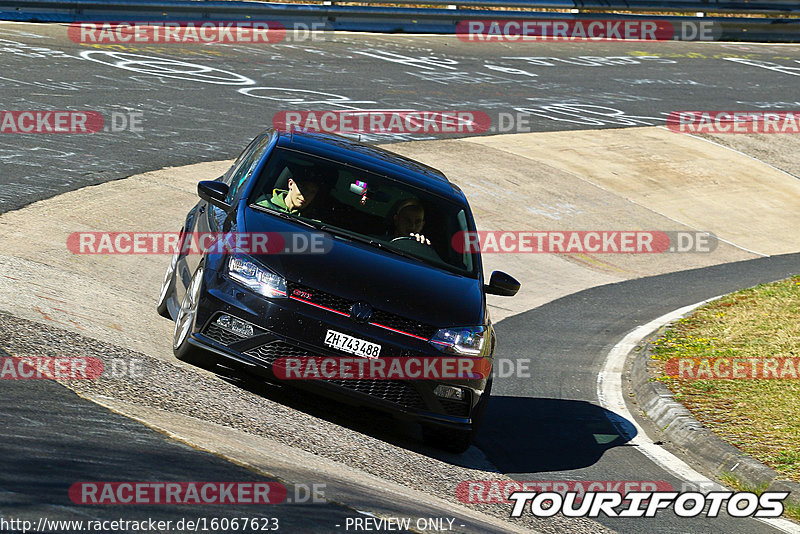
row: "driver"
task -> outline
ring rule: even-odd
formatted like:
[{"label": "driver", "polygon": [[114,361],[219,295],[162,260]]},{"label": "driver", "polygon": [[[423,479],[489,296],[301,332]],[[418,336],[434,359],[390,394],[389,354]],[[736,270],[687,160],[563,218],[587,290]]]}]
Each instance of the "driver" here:
[{"label": "driver", "polygon": [[393,212],[392,223],[392,230],[389,235],[392,240],[407,237],[412,237],[418,242],[427,245],[431,245],[430,240],[425,237],[421,232],[425,223],[425,215],[424,208],[417,198],[412,198],[401,201]]}]

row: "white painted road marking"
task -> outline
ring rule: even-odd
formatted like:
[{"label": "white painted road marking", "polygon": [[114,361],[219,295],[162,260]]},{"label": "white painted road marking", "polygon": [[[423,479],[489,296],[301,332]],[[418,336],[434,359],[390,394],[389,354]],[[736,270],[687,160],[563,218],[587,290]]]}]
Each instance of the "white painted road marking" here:
[{"label": "white painted road marking", "polygon": [[[722,491],[727,489],[697,472],[684,461],[653,442],[643,429],[635,420],[627,407],[623,393],[622,378],[628,354],[647,336],[662,326],[680,318],[694,309],[720,297],[715,297],[698,303],[677,309],[636,328],[615,345],[608,354],[602,369],[598,375],[597,392],[600,405],[617,416],[624,419],[637,430],[636,436],[627,441],[643,454],[659,466],[683,481],[701,482],[708,491]],[[786,519],[765,519],[757,519],[782,532],[800,534],[800,526]],[[615,421],[612,415],[611,421],[622,437],[630,433],[624,430],[619,421]]]}]

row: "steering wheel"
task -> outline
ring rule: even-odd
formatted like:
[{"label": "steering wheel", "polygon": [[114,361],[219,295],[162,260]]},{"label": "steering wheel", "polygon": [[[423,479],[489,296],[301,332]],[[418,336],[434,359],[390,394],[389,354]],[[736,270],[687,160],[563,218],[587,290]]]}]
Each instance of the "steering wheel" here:
[{"label": "steering wheel", "polygon": [[438,255],[433,248],[428,242],[419,242],[415,236],[402,236],[391,239],[391,243],[399,250],[405,251],[417,256],[425,258],[430,258],[435,260],[439,259]]}]

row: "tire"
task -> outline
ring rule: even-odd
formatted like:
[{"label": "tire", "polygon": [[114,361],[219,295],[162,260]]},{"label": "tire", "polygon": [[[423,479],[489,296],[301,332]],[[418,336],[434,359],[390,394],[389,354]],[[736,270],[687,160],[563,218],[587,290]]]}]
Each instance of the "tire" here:
[{"label": "tire", "polygon": [[455,430],[450,428],[427,424],[422,424],[422,430],[423,438],[426,444],[444,451],[456,454],[460,454],[466,451],[472,445],[472,429],[467,429]]},{"label": "tire", "polygon": [[178,247],[172,257],[169,265],[166,271],[162,284],[157,305],[157,312],[163,317],[170,319],[172,318],[169,312],[168,301],[174,292],[175,286],[175,271],[179,257],[180,247]]},{"label": "tire", "polygon": [[493,380],[492,376],[490,375],[483,393],[476,406],[473,412],[472,420],[473,422],[472,429],[473,439],[476,435],[481,425],[486,412],[491,395]]},{"label": "tire", "polygon": [[202,367],[207,367],[213,364],[213,359],[208,352],[191,344],[189,340],[195,321],[199,297],[202,291],[202,283],[204,268],[201,264],[193,276],[176,316],[173,338],[173,351],[176,359]]},{"label": "tire", "polygon": [[453,429],[431,424],[422,424],[423,440],[429,445],[451,453],[460,454],[466,451],[471,445],[479,429],[487,408],[491,393],[492,385],[492,378],[490,377],[487,382],[484,392],[473,410],[472,425],[470,429]]}]

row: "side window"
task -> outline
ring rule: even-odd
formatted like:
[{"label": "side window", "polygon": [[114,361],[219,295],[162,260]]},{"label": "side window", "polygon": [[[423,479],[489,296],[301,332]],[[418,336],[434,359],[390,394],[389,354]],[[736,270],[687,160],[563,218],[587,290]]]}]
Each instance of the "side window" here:
[{"label": "side window", "polygon": [[249,156],[256,147],[260,138],[256,138],[250,142],[250,143],[242,152],[235,161],[231,167],[225,174],[222,179],[223,182],[230,186],[233,176],[240,167],[245,159]]},{"label": "side window", "polygon": [[245,183],[259,163],[265,151],[269,145],[269,135],[256,140],[249,149],[249,152],[244,153],[230,174],[229,191],[226,199],[230,204],[235,197],[241,186]]}]

